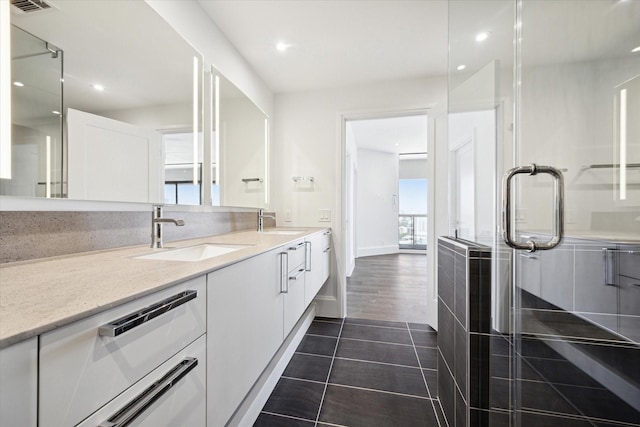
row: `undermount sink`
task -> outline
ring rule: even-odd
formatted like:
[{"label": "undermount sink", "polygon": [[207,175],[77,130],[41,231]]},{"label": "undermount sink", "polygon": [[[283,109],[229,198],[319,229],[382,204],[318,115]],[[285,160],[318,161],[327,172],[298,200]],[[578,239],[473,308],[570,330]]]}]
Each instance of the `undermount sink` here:
[{"label": "undermount sink", "polygon": [[193,262],[200,261],[226,254],[249,247],[250,245],[213,244],[212,244],[202,244],[183,248],[171,249],[135,257],[137,259],[161,260],[166,261],[180,261]]},{"label": "undermount sink", "polygon": [[297,235],[302,233],[305,231],[293,230],[266,230],[268,231],[264,231],[260,232],[263,234],[272,235]]}]

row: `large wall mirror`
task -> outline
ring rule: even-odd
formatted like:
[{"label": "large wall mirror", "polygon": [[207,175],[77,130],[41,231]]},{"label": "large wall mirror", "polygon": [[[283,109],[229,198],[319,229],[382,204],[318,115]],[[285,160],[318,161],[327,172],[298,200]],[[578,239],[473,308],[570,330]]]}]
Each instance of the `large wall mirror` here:
[{"label": "large wall mirror", "polygon": [[232,83],[212,66],[211,73],[213,93],[212,118],[212,175],[214,183],[212,194],[213,203],[229,206],[248,206],[265,208],[269,206],[269,120],[265,113]]},{"label": "large wall mirror", "polygon": [[203,142],[202,138],[203,58],[144,1],[51,1],[50,9],[24,13],[11,6],[12,123],[11,148],[11,179],[1,179],[0,194],[14,196],[63,198],[89,200],[161,203],[201,204],[203,197]]}]

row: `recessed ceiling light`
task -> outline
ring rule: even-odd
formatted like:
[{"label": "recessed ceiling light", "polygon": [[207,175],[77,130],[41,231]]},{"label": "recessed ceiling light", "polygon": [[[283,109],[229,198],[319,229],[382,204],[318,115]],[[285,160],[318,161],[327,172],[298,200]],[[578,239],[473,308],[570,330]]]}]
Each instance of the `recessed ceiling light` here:
[{"label": "recessed ceiling light", "polygon": [[461,71],[465,69],[466,67],[466,65],[462,64],[460,65],[456,68],[459,71]]},{"label": "recessed ceiling light", "polygon": [[640,46],[638,46],[634,48],[630,51],[633,53],[635,53],[640,52]]},{"label": "recessed ceiling light", "polygon": [[99,84],[92,84],[91,87],[92,87],[97,91],[101,92],[105,90],[105,87],[103,85]]},{"label": "recessed ceiling light", "polygon": [[481,32],[476,35],[475,40],[478,42],[482,42],[489,38],[490,34],[489,32]]},{"label": "recessed ceiling light", "polygon": [[23,85],[25,84],[19,81],[15,81],[13,84],[14,84],[14,86],[21,87],[25,86]]},{"label": "recessed ceiling light", "polygon": [[291,44],[289,44],[281,41],[276,44],[276,49],[280,52],[284,52],[291,47]]}]

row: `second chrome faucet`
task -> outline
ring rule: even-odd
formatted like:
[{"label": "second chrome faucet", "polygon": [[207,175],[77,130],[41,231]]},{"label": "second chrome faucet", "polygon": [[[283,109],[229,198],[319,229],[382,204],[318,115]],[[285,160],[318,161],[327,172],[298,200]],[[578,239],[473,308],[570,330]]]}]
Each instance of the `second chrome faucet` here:
[{"label": "second chrome faucet", "polygon": [[162,223],[172,223],[178,226],[184,226],[185,222],[181,219],[163,218],[163,206],[157,205],[153,206],[152,217],[152,237],[151,248],[163,248],[163,242]]}]

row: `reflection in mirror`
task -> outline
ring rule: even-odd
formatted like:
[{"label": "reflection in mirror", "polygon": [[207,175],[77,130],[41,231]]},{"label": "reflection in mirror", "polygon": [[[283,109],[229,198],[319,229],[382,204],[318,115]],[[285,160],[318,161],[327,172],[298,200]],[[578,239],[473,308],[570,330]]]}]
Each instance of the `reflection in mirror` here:
[{"label": "reflection in mirror", "polygon": [[63,52],[52,45],[14,26],[11,26],[11,77],[12,91],[11,108],[12,112],[11,129],[11,146],[10,178],[0,180],[0,194],[16,196],[43,197],[62,197],[62,134],[61,117]]},{"label": "reflection in mirror", "polygon": [[[144,1],[83,1],[67,0],[45,11],[22,13],[12,7],[11,23],[17,27],[15,33],[22,34],[24,30],[40,38],[41,49],[51,61],[52,44],[64,52],[63,106],[51,107],[52,90],[39,90],[36,96],[17,96],[18,90],[13,91],[14,126],[23,126],[20,110],[35,112],[46,105],[49,116],[55,110],[61,112],[65,131],[61,142],[59,134],[51,135],[50,163],[45,161],[47,149],[22,169],[26,159],[21,158],[21,173],[15,175],[10,184],[3,182],[0,194],[30,196],[67,197],[73,199],[163,203],[165,173],[169,174],[166,181],[189,188],[183,192],[176,191],[175,203],[199,203],[202,199],[201,179],[202,165],[202,134],[201,125],[202,61],[200,55]],[[178,160],[185,162],[180,171],[188,170],[189,179],[165,171],[165,156],[170,163],[177,160],[170,154],[164,154],[163,145],[170,151],[174,148],[176,138],[191,149]],[[48,68],[38,64],[27,70],[22,65],[24,54],[14,53],[12,57],[13,78],[25,80],[22,93],[28,93],[27,76],[36,72],[45,73]],[[33,157],[35,154],[18,149],[16,155]],[[16,147],[25,143],[13,137],[12,144]],[[38,121],[36,130],[42,134],[43,121]],[[52,122],[60,122],[60,116],[54,116]],[[21,182],[28,172],[30,181]],[[11,43],[19,42],[19,36],[15,36]],[[51,164],[49,176],[45,164]],[[63,185],[56,187],[58,181],[63,181]]]},{"label": "reflection in mirror", "polygon": [[268,207],[269,201],[269,159],[268,118],[253,102],[234,85],[212,67],[212,74],[214,93],[212,121],[212,159],[211,168],[213,180],[212,197],[215,206],[216,201],[225,206]]}]

